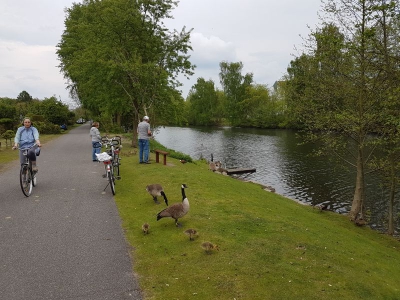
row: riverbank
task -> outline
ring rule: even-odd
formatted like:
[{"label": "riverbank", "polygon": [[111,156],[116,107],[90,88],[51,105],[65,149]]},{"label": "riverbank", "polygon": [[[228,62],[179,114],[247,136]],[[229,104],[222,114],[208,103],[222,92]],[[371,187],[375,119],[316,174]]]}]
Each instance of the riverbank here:
[{"label": "riverbank", "polygon": [[[335,299],[400,299],[400,289],[398,285],[400,256],[399,243],[396,239],[376,232],[366,227],[357,227],[344,216],[302,205],[277,194],[264,191],[256,184],[237,180],[211,172],[206,163],[199,161],[183,164],[177,159],[168,157],[166,166],[156,162],[152,152],[150,165],[139,165],[137,155],[133,152],[123,158],[121,169],[122,180],[117,182],[116,202],[119,209],[127,239],[131,245],[137,273],[146,299],[189,299],[193,298],[224,299]],[[145,189],[147,184],[162,183],[170,205],[181,201],[180,184],[187,184],[186,194],[190,203],[190,212],[180,220],[183,228],[177,228],[171,218],[156,220],[156,214],[167,206],[163,204],[157,206]],[[218,245],[220,250],[208,255],[200,246],[205,240]],[[192,242],[183,232],[190,228],[197,229],[198,235]],[[149,234],[144,234],[141,229],[144,222],[150,225]]]}]

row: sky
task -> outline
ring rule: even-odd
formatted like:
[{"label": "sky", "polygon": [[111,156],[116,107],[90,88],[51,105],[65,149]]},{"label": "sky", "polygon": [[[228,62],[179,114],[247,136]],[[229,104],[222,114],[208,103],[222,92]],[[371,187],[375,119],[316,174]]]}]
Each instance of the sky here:
[{"label": "sky", "polygon": [[[165,21],[168,27],[180,31],[184,26],[188,29],[193,29],[191,36],[191,44],[194,50],[190,54],[192,63],[196,65],[195,73],[190,80],[180,77],[183,85],[180,89],[185,99],[199,77],[214,81],[216,87],[220,89],[219,76],[219,62],[243,62],[243,73],[253,73],[254,83],[271,86],[285,74],[290,61],[299,54],[298,49],[302,48],[303,40],[318,23],[318,11],[320,10],[321,0],[181,0],[172,13],[174,19]],[[42,99],[55,96],[64,103],[74,106],[74,101],[68,96],[67,81],[60,72],[56,48],[64,30],[65,10],[81,0],[0,0],[0,97],[16,98],[24,89],[34,98]]]}]

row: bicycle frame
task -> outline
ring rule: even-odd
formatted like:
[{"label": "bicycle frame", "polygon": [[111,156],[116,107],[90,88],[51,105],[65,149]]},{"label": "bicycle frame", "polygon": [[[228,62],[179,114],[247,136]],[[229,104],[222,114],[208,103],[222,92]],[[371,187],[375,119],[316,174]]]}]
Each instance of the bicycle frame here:
[{"label": "bicycle frame", "polygon": [[103,161],[105,168],[105,177],[107,178],[108,182],[107,186],[103,189],[105,190],[109,184],[113,195],[115,195],[116,191],[115,190],[115,179],[112,166],[112,160],[110,159],[111,160]]},{"label": "bicycle frame", "polygon": [[32,171],[32,164],[28,156],[28,152],[32,147],[31,148],[23,149],[19,149],[22,153],[25,159],[25,162],[21,164],[20,173],[20,183],[21,189],[23,193],[27,198],[31,195],[33,187],[36,186],[36,173]]},{"label": "bicycle frame", "polygon": [[115,180],[120,180],[120,173],[119,169],[120,161],[119,155],[120,149],[121,139],[118,135],[118,137],[110,138],[106,137],[102,137],[102,142],[101,140],[100,147],[105,144],[106,149],[110,149],[106,153],[111,157],[110,160],[103,161],[105,168],[105,173],[103,177],[108,179],[108,183],[104,190],[110,185],[113,195],[115,195]]}]

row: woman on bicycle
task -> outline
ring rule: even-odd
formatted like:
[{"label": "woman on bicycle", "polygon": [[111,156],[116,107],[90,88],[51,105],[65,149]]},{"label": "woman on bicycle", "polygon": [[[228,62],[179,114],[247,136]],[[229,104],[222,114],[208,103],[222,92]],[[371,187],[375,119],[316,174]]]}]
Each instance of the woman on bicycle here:
[{"label": "woman on bicycle", "polygon": [[[39,138],[39,133],[37,129],[32,126],[32,121],[28,118],[24,118],[23,122],[23,126],[19,127],[16,133],[14,141],[14,145],[13,149],[17,149],[18,147],[21,149],[25,149],[29,148],[28,155],[30,160],[32,164],[32,171],[37,172],[38,170],[36,162],[36,157],[39,152],[40,154],[40,149],[37,147],[42,147]],[[20,161],[22,165],[25,160],[24,156],[20,150]]]}]

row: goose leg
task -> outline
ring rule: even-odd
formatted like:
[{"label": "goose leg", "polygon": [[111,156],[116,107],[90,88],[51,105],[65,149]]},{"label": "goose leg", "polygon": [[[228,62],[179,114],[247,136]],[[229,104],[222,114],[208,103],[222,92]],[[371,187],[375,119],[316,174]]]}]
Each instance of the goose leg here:
[{"label": "goose leg", "polygon": [[153,199],[156,204],[160,204],[160,202],[158,201],[156,196],[153,196]]}]

